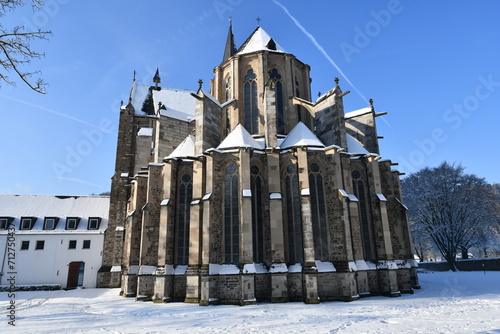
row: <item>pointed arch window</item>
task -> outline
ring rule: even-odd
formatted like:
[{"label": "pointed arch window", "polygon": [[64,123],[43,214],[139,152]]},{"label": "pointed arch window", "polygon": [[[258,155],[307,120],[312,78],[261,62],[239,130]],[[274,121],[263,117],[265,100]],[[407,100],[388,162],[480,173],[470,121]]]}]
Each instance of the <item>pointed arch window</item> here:
[{"label": "pointed arch window", "polygon": [[259,115],[257,95],[257,86],[256,75],[251,68],[244,77],[244,100],[245,122],[245,127],[247,131],[251,134],[257,134],[259,130]]},{"label": "pointed arch window", "polygon": [[254,257],[253,261],[256,263],[264,263],[264,247],[263,224],[264,219],[263,214],[262,187],[262,179],[259,168],[256,166],[251,166],[251,188],[252,196],[251,200],[252,210],[252,225],[253,257]]},{"label": "pointed arch window", "polygon": [[329,261],[328,250],[328,238],[326,212],[324,195],[323,180],[320,166],[316,163],[311,163],[309,167],[309,183],[311,199],[311,207],[313,231],[315,255],[317,260],[325,261]]},{"label": "pointed arch window", "polygon": [[286,166],[285,180],[286,214],[288,242],[288,258],[290,264],[301,263],[303,262],[303,250],[302,227],[301,213],[300,206],[299,187],[297,171],[297,166],[294,164],[290,164]]},{"label": "pointed arch window", "polygon": [[180,265],[184,265],[188,264],[189,258],[189,249],[190,215],[190,204],[192,200],[192,176],[186,172],[180,178],[178,182],[178,197],[176,234],[175,253],[176,264]]},{"label": "pointed arch window", "polygon": [[231,94],[232,80],[231,76],[228,76],[225,81],[225,101],[229,101],[231,97]]},{"label": "pointed arch window", "polygon": [[370,222],[369,215],[369,208],[367,194],[368,193],[365,188],[364,178],[361,172],[357,170],[353,170],[351,174],[353,179],[353,183],[354,195],[358,198],[359,202],[358,209],[359,207],[359,215],[360,219],[363,250],[365,260],[372,260],[373,258]]},{"label": "pointed arch window", "polygon": [[224,247],[225,255],[224,259],[226,264],[239,264],[239,178],[236,165],[231,164],[226,167],[226,174],[224,178]]},{"label": "pointed arch window", "polygon": [[275,67],[270,72],[270,79],[274,81],[275,85],[276,109],[277,134],[285,134],[284,121],[284,117],[283,94],[283,88],[281,80],[281,75]]}]

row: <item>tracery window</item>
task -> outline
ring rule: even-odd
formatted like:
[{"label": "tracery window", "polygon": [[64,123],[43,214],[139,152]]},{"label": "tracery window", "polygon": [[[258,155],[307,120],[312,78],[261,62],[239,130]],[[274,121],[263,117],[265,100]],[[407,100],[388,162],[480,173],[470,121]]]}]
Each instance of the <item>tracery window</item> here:
[{"label": "tracery window", "polygon": [[224,180],[224,239],[225,261],[226,264],[239,264],[239,178],[236,165],[231,164],[226,167],[226,174]]},{"label": "tracery window", "polygon": [[365,260],[371,260],[373,259],[370,222],[369,207],[368,203],[367,192],[365,189],[365,184],[364,179],[360,171],[354,170],[351,174],[353,179],[353,183],[354,195],[358,198],[359,202],[359,213],[361,228],[362,241],[364,256]]},{"label": "tracery window", "polygon": [[225,85],[225,101],[229,101],[231,97],[231,92],[232,80],[231,76],[229,76],[226,78]]},{"label": "tracery window", "polygon": [[178,182],[178,197],[176,234],[176,243],[175,254],[176,264],[180,265],[184,265],[188,264],[189,258],[189,249],[190,215],[190,204],[192,200],[192,176],[187,173],[183,173]]},{"label": "tracery window", "polygon": [[302,223],[300,206],[299,187],[297,171],[297,166],[294,164],[290,164],[286,167],[285,180],[286,214],[288,242],[288,256],[290,264],[301,263],[303,262],[303,250],[302,227]]},{"label": "tracery window", "polygon": [[326,212],[324,193],[323,182],[320,166],[316,163],[311,163],[309,167],[309,184],[310,190],[311,208],[313,231],[315,255],[317,260],[326,261],[329,259],[328,252],[328,240]]},{"label": "tracery window", "polygon": [[244,77],[244,100],[245,122],[245,127],[247,131],[251,134],[257,134],[259,130],[259,115],[257,93],[257,86],[256,75],[251,68]]},{"label": "tracery window", "polygon": [[251,166],[251,188],[252,196],[251,200],[252,210],[252,227],[253,257],[253,261],[256,263],[264,263],[264,247],[263,224],[264,219],[263,215],[264,211],[263,209],[262,192],[262,180],[259,168],[256,166]]},{"label": "tracery window", "polygon": [[284,116],[283,95],[283,91],[281,79],[281,74],[279,74],[278,70],[274,68],[270,72],[270,79],[274,81],[275,87],[276,106],[276,110],[277,134],[285,134],[284,123]]}]

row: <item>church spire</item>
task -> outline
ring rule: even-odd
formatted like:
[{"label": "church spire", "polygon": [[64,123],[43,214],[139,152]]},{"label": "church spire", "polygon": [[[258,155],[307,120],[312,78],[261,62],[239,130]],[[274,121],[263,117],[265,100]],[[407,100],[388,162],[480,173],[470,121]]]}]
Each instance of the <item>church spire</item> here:
[{"label": "church spire", "polygon": [[158,88],[158,84],[161,83],[161,80],[159,72],[159,68],[157,66],[156,72],[153,78],[153,82],[155,83],[155,88]]},{"label": "church spire", "polygon": [[225,49],[222,63],[223,62],[227,61],[228,59],[236,53],[236,48],[234,40],[234,37],[232,29],[232,19],[229,20],[230,24],[227,39]]}]

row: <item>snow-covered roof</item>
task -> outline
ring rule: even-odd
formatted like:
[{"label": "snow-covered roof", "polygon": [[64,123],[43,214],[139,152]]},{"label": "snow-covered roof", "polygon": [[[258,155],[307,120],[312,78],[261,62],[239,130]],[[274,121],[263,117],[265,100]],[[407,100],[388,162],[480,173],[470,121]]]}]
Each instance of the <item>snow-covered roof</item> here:
[{"label": "snow-covered roof", "polygon": [[240,48],[236,54],[245,54],[264,50],[268,51],[281,52],[287,52],[278,44],[259,26],[247,40]]},{"label": "snow-covered roof", "polygon": [[190,121],[194,119],[196,107],[196,99],[190,94],[197,92],[192,90],[168,88],[162,88],[159,90],[152,90],[153,98],[153,103],[156,111],[161,101],[163,107],[160,111],[161,115],[185,121]]},{"label": "snow-covered roof", "polygon": [[224,149],[229,149],[243,147],[247,147],[262,150],[264,147],[256,141],[242,125],[238,124],[231,132],[222,142],[217,148],[221,150]]},{"label": "snow-covered roof", "polygon": [[362,115],[367,113],[371,113],[372,112],[372,108],[370,107],[366,107],[364,108],[346,113],[345,112],[344,118],[346,119]]},{"label": "snow-covered roof", "polygon": [[87,230],[89,217],[101,218],[101,222],[98,229],[102,231],[106,229],[109,212],[109,205],[110,199],[106,196],[64,196],[42,195],[12,195],[0,194],[0,217],[12,217],[15,228],[19,229],[21,217],[32,217],[37,218],[31,230],[43,230],[43,226],[45,217],[55,217],[59,218],[56,228],[56,230],[65,230],[66,218],[71,217],[81,218],[76,231],[81,230]]},{"label": "snow-covered roof", "polygon": [[360,142],[350,135],[348,134],[346,134],[347,143],[348,149],[348,153],[355,154],[369,154],[369,153],[363,146]]},{"label": "snow-covered roof", "polygon": [[290,132],[280,145],[280,149],[286,149],[291,147],[304,146],[325,147],[324,145],[308,127],[303,123],[299,122]]},{"label": "snow-covered roof", "polygon": [[132,98],[131,102],[134,108],[135,112],[135,114],[142,115],[145,113],[142,110],[144,102],[149,93],[149,90],[150,86],[148,85],[138,84],[134,81],[132,88],[131,96]]},{"label": "snow-covered roof", "polygon": [[189,135],[182,141],[170,155],[165,158],[165,159],[178,158],[190,157],[194,156],[195,151],[194,147],[195,147],[194,139],[195,140],[194,136],[190,135]]}]

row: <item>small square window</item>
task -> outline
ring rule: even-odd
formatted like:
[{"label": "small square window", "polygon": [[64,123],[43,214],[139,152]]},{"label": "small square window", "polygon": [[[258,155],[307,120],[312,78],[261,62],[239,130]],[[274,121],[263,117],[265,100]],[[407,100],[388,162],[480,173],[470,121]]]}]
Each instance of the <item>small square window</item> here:
[{"label": "small square window", "polygon": [[88,249],[90,248],[91,240],[84,240],[83,243],[83,249]]},{"label": "small square window", "polygon": [[44,230],[54,230],[56,225],[56,219],[54,218],[45,218],[44,226]]},{"label": "small square window", "polygon": [[28,239],[28,241],[26,240],[22,241],[21,242],[21,248],[19,249],[24,250],[28,250],[29,248],[29,243],[30,243]]},{"label": "small square window", "polygon": [[99,228],[100,218],[89,218],[88,227],[89,230],[97,230]]},{"label": "small square window", "polygon": [[67,222],[66,227],[67,230],[75,230],[77,228],[79,220],[78,218],[67,218]]},{"label": "small square window", "polygon": [[32,226],[32,224],[33,218],[22,218],[21,220],[21,224],[20,229],[23,230],[31,230]]},{"label": "small square window", "polygon": [[44,249],[44,245],[45,241],[43,240],[38,240],[36,243],[35,251],[36,250],[42,250]]},{"label": "small square window", "polygon": [[69,240],[69,244],[68,249],[76,249],[76,247],[77,241],[75,240]]},{"label": "small square window", "polygon": [[9,224],[9,220],[6,218],[0,218],[0,229],[4,229],[3,230],[7,229],[7,228]]}]

